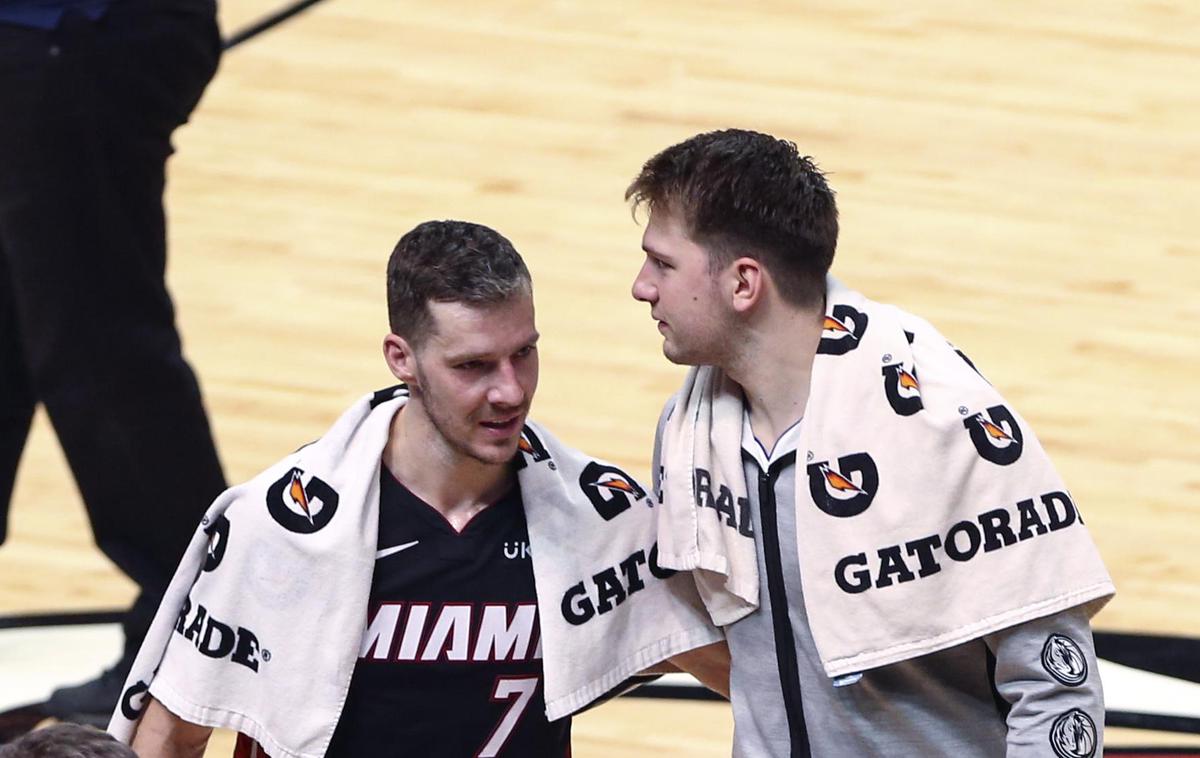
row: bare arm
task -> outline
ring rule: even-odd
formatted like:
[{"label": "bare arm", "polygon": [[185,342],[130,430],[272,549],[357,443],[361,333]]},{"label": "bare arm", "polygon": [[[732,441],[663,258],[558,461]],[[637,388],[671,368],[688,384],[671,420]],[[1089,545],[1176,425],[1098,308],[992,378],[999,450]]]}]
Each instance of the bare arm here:
[{"label": "bare arm", "polygon": [[705,686],[727,698],[730,693],[730,655],[727,643],[722,641],[697,648],[677,655],[649,669],[645,673],[661,674],[683,671],[691,674]]},{"label": "bare arm", "polygon": [[131,746],[140,758],[202,758],[211,732],[211,728],[193,724],[178,717],[153,698],[148,697],[146,709],[141,719]]}]

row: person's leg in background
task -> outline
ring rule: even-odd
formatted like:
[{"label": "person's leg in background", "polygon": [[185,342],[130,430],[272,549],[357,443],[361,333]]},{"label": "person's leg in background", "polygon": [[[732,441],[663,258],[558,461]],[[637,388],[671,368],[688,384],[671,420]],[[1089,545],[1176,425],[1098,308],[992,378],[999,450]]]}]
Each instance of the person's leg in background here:
[{"label": "person's leg in background", "polygon": [[36,399],[29,384],[23,352],[21,348],[13,300],[13,285],[5,257],[3,239],[0,234],[0,546],[5,541],[7,534],[7,517],[17,468],[29,430],[36,403]]},{"label": "person's leg in background", "polygon": [[[106,714],[113,707],[129,665],[186,544],[208,504],[225,486],[196,378],[183,357],[165,284],[165,225],[162,196],[171,132],[186,120],[216,68],[220,44],[212,15],[157,0],[114,5],[97,23],[72,13],[48,39],[38,60],[30,60],[24,85],[9,92],[28,106],[26,127],[0,127],[5,165],[16,169],[0,194],[0,227],[10,269],[17,325],[34,395],[44,404],[85,502],[98,547],[142,589],[125,621],[126,649],[121,661],[96,681],[55,691],[46,708],[64,719]],[[1,102],[0,111],[18,112]]]}]

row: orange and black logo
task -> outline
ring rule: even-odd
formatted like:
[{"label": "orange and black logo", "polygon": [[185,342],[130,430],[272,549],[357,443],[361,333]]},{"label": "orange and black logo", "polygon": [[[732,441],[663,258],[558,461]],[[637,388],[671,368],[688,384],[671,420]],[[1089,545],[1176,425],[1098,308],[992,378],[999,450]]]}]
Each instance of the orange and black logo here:
[{"label": "orange and black logo", "polygon": [[618,468],[593,461],[587,464],[581,473],[579,482],[582,490],[602,518],[607,521],[612,519],[632,506],[633,502],[643,500],[647,495],[640,485]]},{"label": "orange and black logo", "polygon": [[306,485],[303,480],[303,470],[293,468],[268,488],[266,500],[269,512],[276,522],[289,531],[304,534],[313,533],[325,527],[332,519],[337,511],[339,496],[333,488],[315,476],[310,478]]},{"label": "orange and black logo", "polygon": [[826,461],[812,463],[807,466],[810,493],[814,502],[820,510],[834,517],[845,518],[859,515],[869,507],[878,489],[879,479],[876,464],[867,452],[845,455],[838,459],[836,469]]},{"label": "orange and black logo", "polygon": [[997,405],[987,409],[986,413],[977,413],[964,419],[963,422],[978,453],[985,459],[999,465],[1010,465],[1021,457],[1023,436],[1014,416],[1004,405]]},{"label": "orange and black logo", "polygon": [[207,554],[203,568],[203,572],[211,572],[219,566],[225,554],[228,542],[230,530],[230,523],[227,517],[223,514],[205,525],[204,530],[209,537],[209,542],[207,548]]},{"label": "orange and black logo", "polygon": [[526,464],[526,457],[533,463],[549,460],[550,455],[547,449],[530,427],[526,424],[523,428],[518,444],[519,451],[525,455],[518,457],[517,466],[522,469]]},{"label": "orange and black logo", "polygon": [[923,404],[915,368],[910,372],[905,369],[901,363],[882,366],[882,370],[886,395],[890,405],[896,413],[902,416],[910,416],[923,409]]},{"label": "orange and black logo", "polygon": [[835,304],[831,314],[824,317],[823,334],[817,349],[817,354],[843,355],[857,348],[866,330],[868,322],[867,315],[846,304]]}]

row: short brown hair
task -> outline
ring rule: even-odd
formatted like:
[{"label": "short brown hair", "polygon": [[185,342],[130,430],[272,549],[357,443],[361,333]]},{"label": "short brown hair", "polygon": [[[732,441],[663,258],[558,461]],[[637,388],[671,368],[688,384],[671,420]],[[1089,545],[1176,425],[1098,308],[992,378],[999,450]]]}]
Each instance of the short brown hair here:
[{"label": "short brown hair", "polygon": [[700,134],[666,149],[649,159],[624,194],[636,210],[640,206],[679,214],[690,236],[709,252],[710,270],[715,270],[744,255],[761,260],[778,284],[783,299],[800,306],[819,304],[825,295],[825,279],[836,250],[838,224],[835,194],[810,156],[801,156],[794,143],[757,132],[731,129]]},{"label": "short brown hair", "polygon": [[110,735],[93,727],[66,723],[61,723],[46,728],[33,731],[28,733],[15,742],[0,747],[0,758],[138,758],[133,750]]},{"label": "short brown hair", "polygon": [[425,221],[401,237],[390,257],[387,270],[387,294],[389,322],[392,332],[418,345],[428,336],[431,318],[428,306],[429,301],[486,304],[502,302],[517,292],[531,292],[531,278],[524,262],[508,239],[488,226],[462,221]]}]

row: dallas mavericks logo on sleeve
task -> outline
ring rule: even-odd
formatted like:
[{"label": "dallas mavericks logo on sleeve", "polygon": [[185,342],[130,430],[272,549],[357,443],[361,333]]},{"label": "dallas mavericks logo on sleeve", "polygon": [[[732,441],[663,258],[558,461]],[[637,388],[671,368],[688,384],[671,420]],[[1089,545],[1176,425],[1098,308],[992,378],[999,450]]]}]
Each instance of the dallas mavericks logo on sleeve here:
[{"label": "dallas mavericks logo on sleeve", "polygon": [[987,408],[986,413],[977,413],[964,418],[963,422],[978,453],[985,459],[999,465],[1009,465],[1019,459],[1022,451],[1023,435],[1013,414],[1003,404]]},{"label": "dallas mavericks logo on sleeve", "polygon": [[843,355],[857,348],[867,328],[868,316],[849,305],[837,304],[832,308],[832,314],[824,317],[822,338],[818,344],[817,354]]},{"label": "dallas mavericks logo on sleeve", "polygon": [[1051,746],[1057,758],[1093,758],[1098,742],[1095,723],[1087,713],[1079,709],[1073,709],[1057,717],[1051,728],[1050,737]]},{"label": "dallas mavericks logo on sleeve", "polygon": [[301,469],[293,468],[268,488],[266,499],[269,512],[275,521],[289,531],[304,534],[313,533],[327,526],[336,513],[339,499],[338,493],[325,482],[313,475],[305,485],[302,477],[304,473]]},{"label": "dallas mavericks logo on sleeve", "polygon": [[1068,686],[1078,686],[1086,680],[1088,673],[1086,658],[1080,647],[1070,638],[1060,634],[1051,634],[1044,645],[1041,655],[1041,662],[1048,673],[1061,683]]}]

